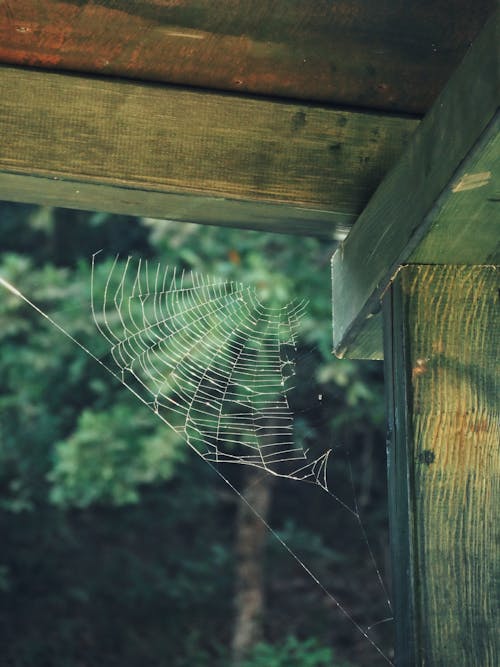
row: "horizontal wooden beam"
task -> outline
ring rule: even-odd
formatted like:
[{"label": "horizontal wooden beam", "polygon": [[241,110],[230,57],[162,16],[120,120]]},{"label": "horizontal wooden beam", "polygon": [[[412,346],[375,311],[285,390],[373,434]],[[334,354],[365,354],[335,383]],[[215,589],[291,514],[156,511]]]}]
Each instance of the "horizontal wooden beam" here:
[{"label": "horizontal wooden beam", "polygon": [[343,235],[403,149],[419,122],[413,118],[350,111],[162,86],[5,67],[0,67],[0,199],[225,225],[282,232],[323,235],[331,238]]},{"label": "horizontal wooden beam", "polygon": [[338,0],[334,2],[302,0],[225,0],[177,0],[170,2],[147,0],[4,0],[0,5],[0,62],[93,73],[258,94],[319,101],[367,108],[416,113],[427,111],[495,6],[497,0],[454,0],[451,12],[449,0],[410,2],[403,0]]},{"label": "horizontal wooden beam", "polygon": [[[345,241],[332,257],[334,350],[338,356],[382,358],[379,311],[381,297],[402,265],[410,262],[446,264],[487,264],[497,262],[499,254],[500,148],[498,107],[500,91],[499,60],[500,39],[497,13],[489,22],[463,62],[415,133],[403,156],[382,183]],[[367,337],[365,327],[376,333]]]}]

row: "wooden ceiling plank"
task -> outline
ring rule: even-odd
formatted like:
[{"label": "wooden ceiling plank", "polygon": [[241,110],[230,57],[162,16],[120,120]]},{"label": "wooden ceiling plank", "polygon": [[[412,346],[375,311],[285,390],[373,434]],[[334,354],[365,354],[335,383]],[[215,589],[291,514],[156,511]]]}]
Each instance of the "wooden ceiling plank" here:
[{"label": "wooden ceiling plank", "polygon": [[380,330],[380,300],[401,265],[414,261],[421,263],[488,264],[498,258],[499,196],[500,171],[499,166],[498,110],[500,90],[499,65],[500,52],[498,11],[491,19],[413,137],[403,156],[384,180],[345,240],[332,257],[334,351],[340,356],[381,358],[380,334],[369,337],[361,333],[368,324],[371,331]]},{"label": "wooden ceiling plank", "polygon": [[332,237],[343,235],[408,141],[419,122],[413,118],[340,110],[297,103],[288,103],[119,80],[88,77],[0,66],[0,199],[62,205],[66,207],[126,213],[294,233],[309,233]]},{"label": "wooden ceiling plank", "polygon": [[218,3],[213,0],[177,0],[173,2],[149,0],[5,0],[0,5],[0,62],[29,66],[38,66],[272,96],[312,100],[368,108],[417,113],[426,112],[495,7],[495,0],[455,0],[451,13],[449,0],[425,0],[409,4],[406,0],[315,0],[275,0],[271,3],[266,0],[227,0]]}]

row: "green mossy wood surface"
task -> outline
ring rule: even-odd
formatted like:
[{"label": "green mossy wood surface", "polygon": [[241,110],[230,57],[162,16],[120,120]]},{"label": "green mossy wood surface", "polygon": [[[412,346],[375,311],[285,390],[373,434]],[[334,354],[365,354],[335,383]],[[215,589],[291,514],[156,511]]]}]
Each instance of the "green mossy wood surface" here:
[{"label": "green mossy wood surface", "polygon": [[371,331],[380,332],[382,327],[371,321],[380,308],[380,300],[401,265],[409,262],[437,264],[485,264],[499,261],[500,201],[500,145],[498,108],[500,97],[500,44],[499,15],[498,11],[488,23],[412,138],[401,159],[384,180],[357,221],[352,231],[332,258],[333,308],[333,345],[337,355],[364,358],[382,358],[381,333],[372,336],[362,332],[368,324]]},{"label": "green mossy wood surface", "polygon": [[339,236],[345,233],[407,143],[419,121],[413,118],[348,111],[148,84],[0,67],[0,199],[68,207],[287,232]]},{"label": "green mossy wood surface", "polygon": [[410,263],[461,263],[465,264],[486,263],[499,263],[500,259],[500,113],[497,112],[494,118],[460,168],[430,216],[430,228],[428,233],[410,256]]},{"label": "green mossy wood surface", "polygon": [[498,547],[498,511],[500,504],[500,408],[498,399],[499,367],[499,275],[496,267],[426,266],[415,265],[402,268],[385,300],[385,333],[390,435],[389,460],[390,505],[398,666],[467,667],[496,667],[500,664],[498,586],[500,558]]}]

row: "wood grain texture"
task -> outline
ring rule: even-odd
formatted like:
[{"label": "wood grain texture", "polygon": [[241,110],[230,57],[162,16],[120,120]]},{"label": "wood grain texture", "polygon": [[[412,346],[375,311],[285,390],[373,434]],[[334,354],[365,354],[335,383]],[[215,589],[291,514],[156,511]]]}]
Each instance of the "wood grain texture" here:
[{"label": "wood grain texture", "polygon": [[54,68],[266,95],[322,101],[338,104],[420,113],[427,111],[495,7],[495,0],[455,0],[452,7],[447,0],[422,0],[413,4],[403,0],[323,0],[225,1],[201,0],[43,0],[4,0],[0,5],[0,62]]},{"label": "wood grain texture", "polygon": [[[419,262],[486,263],[491,261],[498,243],[499,202],[495,201],[498,178],[498,108],[500,96],[500,48],[499,15],[498,11],[473,46],[469,53],[413,136],[404,154],[382,183],[344,242],[332,257],[333,310],[336,315],[333,320],[334,351],[340,356],[356,356],[356,339],[369,317],[380,308],[380,299],[400,265],[407,263],[414,252]],[[491,173],[481,192],[479,188],[464,188],[457,194],[456,189],[467,174],[477,177],[476,168],[483,162]],[[464,222],[460,209],[473,218]],[[420,253],[419,245],[428,234],[426,244]],[[372,349],[372,356],[381,356],[382,350]],[[436,233],[436,242],[430,237]]]},{"label": "wood grain texture", "polygon": [[406,144],[419,121],[390,115],[352,112],[302,104],[292,104],[146,84],[0,67],[0,198],[50,204],[64,191],[61,206],[182,219],[192,222],[218,222],[251,228],[264,226],[258,209],[233,203],[226,207],[227,201],[264,203],[262,217],[270,231],[307,232],[333,236],[352,222]]},{"label": "wood grain texture", "polygon": [[500,504],[500,410],[498,395],[500,371],[498,350],[500,341],[499,308],[499,267],[431,266],[414,265],[402,268],[392,288],[392,310],[386,313],[392,333],[386,357],[391,360],[392,407],[390,429],[392,433],[391,474],[391,532],[397,543],[395,570],[407,566],[407,573],[396,575],[395,597],[403,599],[414,618],[396,619],[411,636],[399,635],[400,665],[431,665],[435,667],[496,667],[500,661],[498,589],[500,558],[498,547],[498,508]]}]

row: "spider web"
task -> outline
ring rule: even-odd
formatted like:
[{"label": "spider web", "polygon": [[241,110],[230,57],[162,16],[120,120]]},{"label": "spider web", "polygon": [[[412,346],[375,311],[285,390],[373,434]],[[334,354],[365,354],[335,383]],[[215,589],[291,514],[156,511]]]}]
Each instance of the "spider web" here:
[{"label": "spider web", "polygon": [[179,273],[175,270],[128,258],[123,268],[117,256],[108,275],[102,295],[98,298],[93,287],[97,253],[92,256],[91,277],[91,310],[95,325],[106,341],[118,372],[114,371],[101,359],[13,285],[0,276],[0,284],[25,302],[117,379],[176,432],[184,435],[188,444],[209,464],[267,528],[289,554],[387,663],[394,664],[368,634],[371,628],[392,618],[385,618],[364,629],[250,503],[218,469],[217,463],[236,463],[258,467],[274,475],[318,484],[356,519],[390,610],[391,604],[362,523],[356,499],[352,509],[327,487],[327,465],[331,449],[313,460],[308,460],[308,451],[294,444],[293,417],[288,400],[295,369],[296,337],[307,302],[292,302],[284,307],[270,308],[260,303],[255,289],[236,282],[225,282],[192,273]]},{"label": "spider web", "polygon": [[327,490],[327,464],[330,451],[309,462],[308,451],[294,444],[293,417],[287,395],[292,388],[291,381],[295,374],[296,337],[306,302],[293,302],[281,307],[266,307],[259,301],[255,289],[236,282],[223,282],[191,272],[178,275],[176,269],[129,258],[121,265],[117,256],[108,275],[102,297],[96,297],[94,286],[95,254],[92,261],[91,306],[95,324],[108,343],[112,357],[119,369],[122,383],[137,393],[172,429],[184,436],[188,444],[210,463],[239,463],[261,468],[274,475],[315,482]]}]

